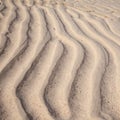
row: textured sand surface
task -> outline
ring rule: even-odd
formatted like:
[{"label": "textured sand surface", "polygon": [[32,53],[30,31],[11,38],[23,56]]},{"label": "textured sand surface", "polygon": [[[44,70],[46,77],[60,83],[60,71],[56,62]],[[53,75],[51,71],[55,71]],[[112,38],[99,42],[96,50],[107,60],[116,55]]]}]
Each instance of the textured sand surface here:
[{"label": "textured sand surface", "polygon": [[120,0],[0,0],[0,120],[120,120]]}]

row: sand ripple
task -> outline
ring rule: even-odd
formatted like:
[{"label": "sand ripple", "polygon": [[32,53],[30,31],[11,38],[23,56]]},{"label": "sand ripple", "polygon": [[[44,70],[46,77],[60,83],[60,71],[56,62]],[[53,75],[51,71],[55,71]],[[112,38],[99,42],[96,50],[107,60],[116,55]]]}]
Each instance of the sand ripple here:
[{"label": "sand ripple", "polygon": [[21,0],[0,0],[0,120],[120,120],[120,53],[120,14],[119,12],[120,2],[116,0],[104,1],[100,4],[100,0],[80,0],[82,1],[74,0]]}]

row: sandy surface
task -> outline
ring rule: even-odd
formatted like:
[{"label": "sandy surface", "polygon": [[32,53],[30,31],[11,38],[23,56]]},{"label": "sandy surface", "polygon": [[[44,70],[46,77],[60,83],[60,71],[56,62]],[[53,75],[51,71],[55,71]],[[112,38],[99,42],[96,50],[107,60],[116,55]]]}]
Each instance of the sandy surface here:
[{"label": "sandy surface", "polygon": [[0,0],[0,120],[120,120],[120,0],[30,0]]}]

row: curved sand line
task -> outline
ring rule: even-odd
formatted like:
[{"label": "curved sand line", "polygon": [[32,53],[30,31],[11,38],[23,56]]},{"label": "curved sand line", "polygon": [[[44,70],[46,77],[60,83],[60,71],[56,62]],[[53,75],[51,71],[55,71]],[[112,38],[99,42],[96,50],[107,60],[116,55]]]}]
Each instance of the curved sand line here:
[{"label": "curved sand line", "polygon": [[0,3],[0,120],[74,120],[120,120],[120,74],[120,57],[119,53],[120,49],[120,29],[119,25],[120,17],[120,2],[116,0],[114,1],[110,0],[102,1],[101,5],[99,0],[83,0],[79,1],[75,0],[25,0],[18,1],[14,0],[1,0]]}]

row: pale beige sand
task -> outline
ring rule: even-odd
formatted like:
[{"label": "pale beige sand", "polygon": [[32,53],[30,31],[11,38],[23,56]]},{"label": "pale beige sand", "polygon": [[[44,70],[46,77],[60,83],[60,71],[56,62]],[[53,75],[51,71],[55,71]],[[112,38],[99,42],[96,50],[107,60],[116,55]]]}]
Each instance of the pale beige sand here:
[{"label": "pale beige sand", "polygon": [[120,0],[0,0],[0,120],[120,120]]}]

